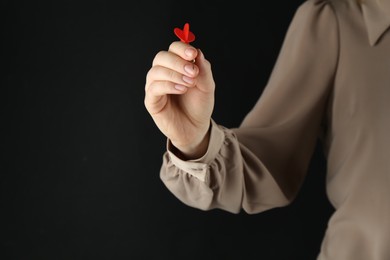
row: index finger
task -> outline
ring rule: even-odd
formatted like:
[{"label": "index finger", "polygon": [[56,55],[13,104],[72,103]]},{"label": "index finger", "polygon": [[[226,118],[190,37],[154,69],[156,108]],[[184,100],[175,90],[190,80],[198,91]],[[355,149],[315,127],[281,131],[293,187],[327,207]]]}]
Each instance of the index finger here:
[{"label": "index finger", "polygon": [[168,51],[172,52],[184,59],[188,61],[192,61],[197,57],[198,53],[197,49],[191,45],[180,41],[175,41],[170,44]]}]

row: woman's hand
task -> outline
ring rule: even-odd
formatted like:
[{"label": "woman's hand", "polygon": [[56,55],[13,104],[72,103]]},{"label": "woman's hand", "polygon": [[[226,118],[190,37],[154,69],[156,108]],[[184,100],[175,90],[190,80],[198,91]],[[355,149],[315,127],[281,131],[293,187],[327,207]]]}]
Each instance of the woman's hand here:
[{"label": "woman's hand", "polygon": [[177,148],[187,157],[195,158],[204,154],[207,149],[211,116],[214,106],[214,98],[215,84],[212,73],[211,65],[205,58],[202,52],[188,44],[178,41],[172,43],[169,47],[168,51],[160,51],[154,58],[152,66],[148,72],[146,78],[144,103],[147,110],[160,130],[172,143]]}]

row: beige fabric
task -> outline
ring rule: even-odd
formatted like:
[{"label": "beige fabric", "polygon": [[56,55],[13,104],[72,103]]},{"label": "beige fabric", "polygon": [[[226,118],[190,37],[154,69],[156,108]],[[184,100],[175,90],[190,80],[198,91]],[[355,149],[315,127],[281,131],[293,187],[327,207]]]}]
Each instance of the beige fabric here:
[{"label": "beige fabric", "polygon": [[390,0],[364,0],[361,7],[356,0],[308,0],[299,7],[291,23],[279,56],[263,94],[238,128],[228,129],[212,121],[209,149],[204,157],[191,161],[183,161],[174,155],[174,150],[168,142],[167,151],[164,155],[160,175],[167,188],[185,204],[204,210],[219,208],[236,214],[242,209],[251,214],[258,213],[271,208],[284,206],[292,201],[301,187],[318,137],[323,141],[327,160],[327,190],[329,198],[336,210],[332,216],[317,260],[390,260],[390,36]]}]

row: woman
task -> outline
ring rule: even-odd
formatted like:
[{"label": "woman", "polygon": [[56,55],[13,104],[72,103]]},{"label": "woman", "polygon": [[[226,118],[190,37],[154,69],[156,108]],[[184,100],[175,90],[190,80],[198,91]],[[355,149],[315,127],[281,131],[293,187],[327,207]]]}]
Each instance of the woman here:
[{"label": "woman", "polygon": [[220,125],[211,118],[214,105],[214,83],[211,66],[201,51],[181,42],[173,42],[167,51],[161,51],[155,57],[146,78],[145,93],[145,106],[156,124],[168,140],[160,175],[167,188],[185,204],[204,210],[219,208],[236,214],[242,209],[251,214],[257,213],[276,207],[288,205],[295,197],[304,179],[316,142],[320,138],[324,144],[327,161],[327,192],[335,211],[330,221],[317,259],[346,260],[390,260],[390,161],[388,157],[390,150],[390,0],[307,0],[298,9],[291,23],[276,63],[266,87],[258,101],[237,129],[228,129]]}]

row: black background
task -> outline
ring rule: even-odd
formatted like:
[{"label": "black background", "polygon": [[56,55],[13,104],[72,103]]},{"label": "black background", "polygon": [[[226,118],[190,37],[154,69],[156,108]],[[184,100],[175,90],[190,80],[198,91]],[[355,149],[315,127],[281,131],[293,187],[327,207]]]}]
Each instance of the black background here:
[{"label": "black background", "polygon": [[176,39],[172,30],[188,21],[197,38],[193,44],[201,49],[212,64],[217,87],[215,108],[213,118],[219,123],[228,127],[236,127],[261,93],[276,59],[289,23],[296,9],[304,1],[236,1],[232,2],[224,1],[82,1],[63,0],[59,1],[1,1],[2,36],[2,62],[4,66],[2,74],[2,133],[3,161],[1,166],[0,214],[0,259],[7,259],[289,259],[310,260],[316,257],[332,209],[325,195],[325,163],[318,148],[314,156],[306,181],[296,200],[289,206],[270,210],[257,215],[231,214],[220,210],[202,211],[183,205],[165,188],[159,178],[159,170],[166,140],[154,125],[143,104],[145,77],[155,54]]}]

